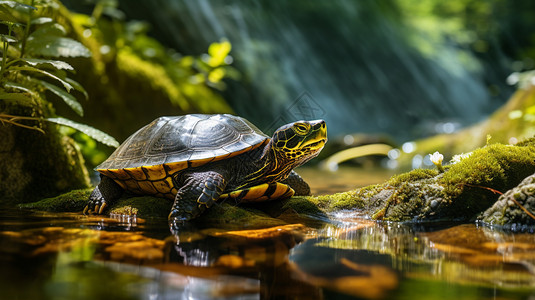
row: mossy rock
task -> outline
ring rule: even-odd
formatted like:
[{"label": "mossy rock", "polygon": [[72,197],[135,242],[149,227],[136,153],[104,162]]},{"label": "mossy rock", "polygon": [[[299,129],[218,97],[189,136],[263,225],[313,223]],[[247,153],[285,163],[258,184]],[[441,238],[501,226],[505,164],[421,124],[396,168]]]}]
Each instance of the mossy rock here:
[{"label": "mossy rock", "polygon": [[[374,185],[338,194],[321,196],[295,197],[282,201],[275,201],[252,205],[234,206],[224,203],[217,203],[194,222],[208,226],[236,224],[242,227],[261,227],[285,224],[285,218],[277,219],[281,215],[291,213],[299,215],[324,217],[331,213],[342,211],[356,211],[359,215],[366,214],[375,220],[404,221],[412,221],[416,222],[445,220],[449,221],[472,220],[495,203],[500,194],[518,185],[522,180],[535,172],[535,139],[530,139],[515,145],[492,144],[476,150],[460,161],[446,167],[444,171],[419,169],[394,176],[383,184]],[[124,197],[110,207],[110,212],[117,214],[136,214],[142,218],[152,217],[166,218],[171,208],[171,201],[146,196],[144,197]],[[30,208],[59,211],[82,211],[91,190],[82,190],[73,192],[52,199],[48,199],[24,206]]]},{"label": "mossy rock", "polygon": [[377,220],[400,221],[412,221],[416,222],[445,220],[449,221],[472,220],[479,214],[494,204],[498,198],[499,194],[513,188],[525,178],[535,172],[535,139],[530,139],[515,145],[492,144],[476,150],[460,161],[447,167],[444,173],[440,173],[436,170],[417,169],[409,172],[394,176],[385,183],[366,187],[338,194],[306,198],[325,212],[336,212],[342,210],[353,210]]},{"label": "mossy rock", "polygon": [[[535,225],[535,220],[532,213],[535,212],[535,174],[534,174],[524,179],[519,185],[508,191],[499,198],[497,202],[483,213],[480,219],[484,224],[492,226],[505,227],[522,230],[524,226],[531,226]],[[526,211],[530,212],[531,216],[530,216]]]},{"label": "mossy rock", "polygon": [[[199,218],[194,221],[205,226],[216,226],[223,225],[227,228],[231,225],[239,226],[241,228],[260,228],[268,226],[277,226],[286,224],[286,222],[272,217],[260,210],[249,207],[242,207],[234,206],[224,203],[218,203],[212,207]],[[111,215],[135,215],[141,218],[146,218],[167,219],[169,213],[173,202],[165,199],[148,196],[124,196],[111,206],[107,212]],[[18,206],[21,208],[53,212],[82,212],[86,205],[93,188],[74,190],[56,197],[43,199],[37,202],[22,204]]]},{"label": "mossy rock", "polygon": [[[193,222],[204,225],[215,227],[219,225],[225,225],[225,227],[233,224],[242,228],[256,228],[265,227],[266,225],[273,226],[281,225],[286,223],[273,218],[259,210],[251,208],[245,208],[234,206],[224,203],[218,203],[213,206]],[[141,218],[154,218],[167,219],[172,206],[172,201],[164,199],[148,196],[143,196],[139,197],[124,197],[111,206],[109,212],[110,214],[125,215],[135,214]]]},{"label": "mossy rock", "polygon": [[[71,138],[62,135],[59,131],[57,126],[51,123],[34,120],[21,121],[25,126],[39,128],[42,132],[9,124],[0,124],[0,200],[2,204],[17,204],[30,202],[47,197],[51,197],[76,188],[89,187],[89,179],[87,170],[84,165],[84,160],[78,147]],[[2,103],[3,112],[13,115],[40,118],[50,115],[49,112],[41,111],[36,108],[14,103]],[[36,102],[47,108],[48,104],[45,99],[34,97]]]},{"label": "mossy rock", "polygon": [[43,199],[39,201],[30,203],[20,204],[19,206],[20,208],[31,209],[53,212],[73,212],[82,211],[87,203],[87,200],[93,189],[94,188],[88,188],[86,189],[81,189],[75,190],[68,192],[56,197]]}]

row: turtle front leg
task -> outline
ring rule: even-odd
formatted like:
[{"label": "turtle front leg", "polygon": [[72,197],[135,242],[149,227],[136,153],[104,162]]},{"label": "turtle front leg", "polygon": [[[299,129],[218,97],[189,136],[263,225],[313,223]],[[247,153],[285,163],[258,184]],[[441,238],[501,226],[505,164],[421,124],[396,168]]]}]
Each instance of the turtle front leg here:
[{"label": "turtle front leg", "polygon": [[197,217],[208,208],[212,206],[217,201],[227,185],[227,182],[221,174],[213,171],[209,171],[207,172],[191,173],[186,176],[182,186],[178,191],[169,216],[169,221],[178,222],[188,221]]},{"label": "turtle front leg", "polygon": [[294,171],[292,170],[287,179],[286,179],[280,182],[287,185],[288,185],[295,191],[295,195],[298,196],[307,196],[311,194],[309,185]]},{"label": "turtle front leg", "polygon": [[83,214],[91,213],[100,214],[104,211],[104,209],[116,200],[121,197],[124,191],[114,180],[106,176],[101,175],[101,181],[93,191],[90,196],[87,204],[83,211]]}]

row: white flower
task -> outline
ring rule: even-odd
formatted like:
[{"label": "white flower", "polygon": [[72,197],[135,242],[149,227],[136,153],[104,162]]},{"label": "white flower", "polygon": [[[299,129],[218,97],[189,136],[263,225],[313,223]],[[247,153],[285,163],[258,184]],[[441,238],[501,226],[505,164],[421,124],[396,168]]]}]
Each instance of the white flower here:
[{"label": "white flower", "polygon": [[444,172],[444,169],[442,165],[442,162],[444,158],[444,156],[437,151],[435,153],[431,154],[430,155],[430,159],[432,163],[436,166],[440,173]]},{"label": "white flower", "polygon": [[430,159],[434,164],[438,166],[438,165],[442,165],[442,162],[444,158],[444,156],[437,151],[435,153],[431,154],[430,155]]},{"label": "white flower", "polygon": [[473,153],[471,152],[467,153],[465,153],[454,155],[450,162],[451,164],[455,164],[458,163],[467,158]]}]

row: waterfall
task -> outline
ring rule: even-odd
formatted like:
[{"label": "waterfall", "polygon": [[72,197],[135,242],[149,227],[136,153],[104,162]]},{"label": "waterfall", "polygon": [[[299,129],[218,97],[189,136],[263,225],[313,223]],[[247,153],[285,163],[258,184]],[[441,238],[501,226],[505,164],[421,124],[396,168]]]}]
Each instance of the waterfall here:
[{"label": "waterfall", "polygon": [[[436,121],[467,125],[482,119],[502,104],[512,91],[501,78],[492,84],[500,89],[500,95],[491,95],[481,67],[466,68],[466,56],[457,55],[457,44],[445,43],[434,45],[433,56],[426,55],[414,45],[413,37],[419,35],[408,27],[398,12],[394,1],[271,1],[267,0],[247,1],[232,0],[216,1],[164,0],[140,1],[133,5],[127,0],[121,1],[121,8],[131,18],[147,20],[152,26],[151,33],[161,41],[185,54],[197,54],[205,52],[210,43],[226,37],[232,44],[233,65],[242,73],[239,81],[229,80],[224,95],[237,113],[249,119],[268,131],[277,125],[302,117],[323,118],[328,122],[330,136],[356,132],[389,134],[400,141],[416,138],[433,133]],[[298,108],[310,111],[308,115]]]}]

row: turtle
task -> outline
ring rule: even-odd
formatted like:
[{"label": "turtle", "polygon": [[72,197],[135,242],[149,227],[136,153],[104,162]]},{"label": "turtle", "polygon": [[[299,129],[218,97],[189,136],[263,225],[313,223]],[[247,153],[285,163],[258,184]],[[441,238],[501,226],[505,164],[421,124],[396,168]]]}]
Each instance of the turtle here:
[{"label": "turtle", "polygon": [[174,201],[168,217],[169,221],[182,222],[194,219],[220,199],[232,199],[237,203],[254,202],[288,198],[294,195],[310,195],[310,187],[293,169],[305,163],[318,155],[327,141],[327,128],[324,120],[300,121],[287,124],[277,129],[271,138],[265,134],[245,118],[228,114],[187,114],[189,115],[159,117],[130,136],[103,162],[94,169],[100,173],[100,182],[90,195],[84,214],[100,214],[126,192],[141,195],[149,195]]}]

